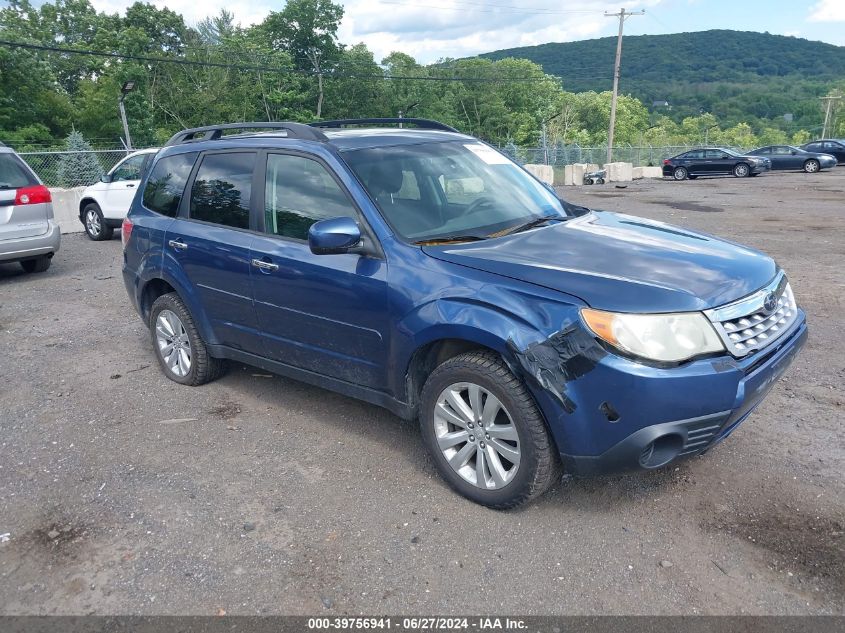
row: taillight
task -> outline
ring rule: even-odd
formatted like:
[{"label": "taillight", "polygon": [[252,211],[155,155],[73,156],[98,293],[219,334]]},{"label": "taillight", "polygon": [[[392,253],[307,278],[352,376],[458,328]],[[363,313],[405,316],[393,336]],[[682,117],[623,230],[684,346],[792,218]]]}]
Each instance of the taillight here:
[{"label": "taillight", "polygon": [[123,247],[125,248],[128,242],[132,232],[134,225],[132,221],[127,217],[123,221],[121,227],[121,238]]},{"label": "taillight", "polygon": [[670,159],[664,159],[663,162],[664,165],[670,165],[671,161]]},{"label": "taillight", "polygon": [[52,200],[49,189],[43,185],[36,185],[17,189],[14,205],[27,205],[45,203],[50,203]]}]

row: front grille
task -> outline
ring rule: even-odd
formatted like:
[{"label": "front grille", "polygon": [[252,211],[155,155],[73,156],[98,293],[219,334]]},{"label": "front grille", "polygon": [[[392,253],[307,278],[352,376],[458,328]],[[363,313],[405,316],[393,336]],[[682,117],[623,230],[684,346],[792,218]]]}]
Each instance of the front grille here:
[{"label": "front grille", "polygon": [[704,312],[710,319],[731,354],[736,357],[743,357],[754,351],[762,349],[773,343],[788,330],[797,318],[797,308],[791,287],[782,272],[771,284],[746,298],[728,305]]}]

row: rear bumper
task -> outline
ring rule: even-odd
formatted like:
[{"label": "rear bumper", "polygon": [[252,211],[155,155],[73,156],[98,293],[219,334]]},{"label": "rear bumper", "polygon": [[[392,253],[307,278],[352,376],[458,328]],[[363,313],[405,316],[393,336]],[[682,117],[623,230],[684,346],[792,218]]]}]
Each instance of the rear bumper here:
[{"label": "rear bumper", "polygon": [[[731,434],[764,399],[788,368],[806,341],[808,332],[803,312],[783,339],[761,354],[740,360],[722,358],[698,361],[675,369],[654,369],[608,356],[599,363],[595,370],[581,379],[596,379],[603,387],[601,393],[594,393],[590,383],[577,393],[578,407],[573,414],[559,417],[556,425],[552,424],[564,464],[571,473],[592,475],[629,470],[658,468],[678,459],[702,453]],[[601,406],[607,402],[619,416],[613,421],[601,414]],[[565,450],[579,447],[600,449],[595,452]]]},{"label": "rear bumper", "polygon": [[0,261],[4,262],[17,261],[55,253],[60,249],[61,234],[60,229],[55,220],[49,219],[47,232],[38,236],[0,241]]}]

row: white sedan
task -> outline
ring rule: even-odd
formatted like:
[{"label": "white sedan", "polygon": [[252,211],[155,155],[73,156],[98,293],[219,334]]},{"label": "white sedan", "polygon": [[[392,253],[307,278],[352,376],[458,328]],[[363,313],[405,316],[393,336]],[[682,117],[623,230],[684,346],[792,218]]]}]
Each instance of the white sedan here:
[{"label": "white sedan", "polygon": [[119,228],[127,214],[140,182],[141,176],[159,149],[151,148],[133,152],[122,160],[106,174],[101,177],[99,182],[86,188],[83,193],[79,208],[79,217],[89,238],[96,241],[111,239],[115,228]]}]

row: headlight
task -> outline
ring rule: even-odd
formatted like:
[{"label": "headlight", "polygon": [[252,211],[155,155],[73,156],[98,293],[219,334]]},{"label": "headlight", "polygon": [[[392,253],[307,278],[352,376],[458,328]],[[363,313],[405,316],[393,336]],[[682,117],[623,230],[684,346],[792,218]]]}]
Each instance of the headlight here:
[{"label": "headlight", "polygon": [[696,312],[665,314],[630,314],[606,312],[582,307],[581,316],[591,331],[598,337],[613,346],[630,354],[647,359],[665,362],[679,362],[702,354],[723,351],[724,345],[708,319],[702,313]]}]

